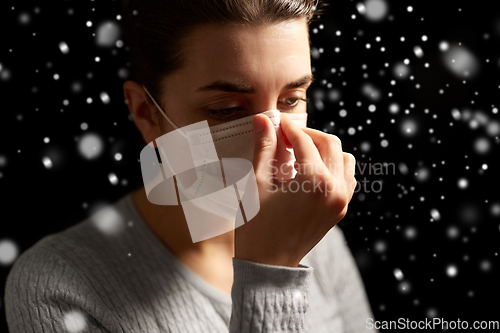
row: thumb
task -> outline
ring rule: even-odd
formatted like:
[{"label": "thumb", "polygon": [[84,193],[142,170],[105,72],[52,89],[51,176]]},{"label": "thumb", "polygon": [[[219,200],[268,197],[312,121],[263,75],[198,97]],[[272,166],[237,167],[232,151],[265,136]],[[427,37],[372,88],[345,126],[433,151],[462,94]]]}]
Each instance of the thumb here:
[{"label": "thumb", "polygon": [[253,165],[257,181],[267,181],[272,175],[274,173],[275,167],[273,167],[277,143],[276,130],[269,117],[258,113],[253,120],[253,129],[255,138],[253,162]]}]

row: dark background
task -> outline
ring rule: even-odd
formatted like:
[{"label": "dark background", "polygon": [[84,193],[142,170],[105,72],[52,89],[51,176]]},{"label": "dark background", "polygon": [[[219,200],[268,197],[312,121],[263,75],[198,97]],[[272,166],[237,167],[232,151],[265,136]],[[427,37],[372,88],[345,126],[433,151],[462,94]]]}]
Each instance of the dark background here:
[{"label": "dark background", "polygon": [[[317,80],[309,90],[309,126],[338,135],[342,139],[344,151],[353,152],[358,162],[357,179],[365,184],[354,196],[347,216],[340,224],[360,269],[375,318],[381,320],[440,318],[451,321],[499,320],[499,221],[500,217],[499,166],[500,26],[500,12],[495,1],[388,1],[388,14],[378,22],[370,20],[370,11],[364,14],[355,1],[331,0],[330,13],[311,25],[312,63]],[[107,20],[119,25],[120,1],[1,1],[0,10],[0,250],[0,263],[13,244],[20,254],[46,235],[60,231],[82,220],[103,204],[111,203],[142,184],[138,157],[144,144],[130,117],[123,98],[122,86],[127,74],[124,56],[126,46],[114,41],[110,48],[97,44],[98,27]],[[79,144],[89,134],[100,138],[103,153],[93,159],[85,158],[79,151]],[[4,262],[0,267],[0,331],[7,331],[3,303],[5,281],[12,263]],[[63,53],[58,45],[63,41],[69,46],[69,53]],[[414,46],[421,46],[423,57],[416,57]],[[105,91],[111,101],[105,104],[100,96]],[[389,165],[384,170],[369,168],[383,163]],[[450,46],[446,52],[439,48],[443,40]],[[118,178],[114,185],[108,178],[111,173]],[[47,168],[43,159],[49,158],[53,166]],[[462,66],[456,74],[450,67]],[[409,63],[396,69],[407,58]],[[408,70],[407,77],[398,75]]]}]

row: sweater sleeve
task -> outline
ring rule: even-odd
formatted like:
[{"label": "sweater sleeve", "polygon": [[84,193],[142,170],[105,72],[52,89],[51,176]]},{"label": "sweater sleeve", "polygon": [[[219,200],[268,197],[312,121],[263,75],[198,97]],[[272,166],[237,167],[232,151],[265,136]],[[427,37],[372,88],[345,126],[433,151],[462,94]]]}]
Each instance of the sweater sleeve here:
[{"label": "sweater sleeve", "polygon": [[233,333],[260,332],[303,332],[306,312],[308,308],[308,291],[313,272],[313,268],[302,264],[296,268],[262,264],[233,258],[234,280],[231,293],[232,301],[232,311],[229,328],[229,332]]},{"label": "sweater sleeve", "polygon": [[367,319],[374,318],[365,290],[364,284],[358,268],[353,256],[348,246],[342,230],[336,225],[336,230],[332,230],[332,242],[331,240],[333,260],[334,265],[326,266],[329,271],[329,275],[331,278],[333,288],[339,303],[345,331],[347,333],[356,333],[365,332],[378,333],[377,329],[369,329],[366,327]]},{"label": "sweater sleeve", "polygon": [[47,249],[37,248],[28,250],[19,257],[12,268],[7,279],[5,296],[6,316],[10,333],[31,332],[39,333],[60,332],[93,332],[97,333],[109,332],[102,323],[95,319],[96,314],[92,313],[93,309],[99,308],[99,300],[91,297],[91,290],[82,277],[57,254]]}]

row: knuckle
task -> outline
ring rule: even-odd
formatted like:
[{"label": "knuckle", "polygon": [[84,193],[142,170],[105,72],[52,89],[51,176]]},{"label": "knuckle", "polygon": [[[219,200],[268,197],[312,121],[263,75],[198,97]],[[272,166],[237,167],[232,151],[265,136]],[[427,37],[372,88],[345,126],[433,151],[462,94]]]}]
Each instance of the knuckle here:
[{"label": "knuckle", "polygon": [[320,133],[322,134],[317,137],[317,141],[318,141],[320,145],[325,146],[330,146],[341,145],[341,141],[340,140],[336,135],[324,133]]},{"label": "knuckle", "polygon": [[342,143],[339,137],[335,135],[331,134],[327,136],[329,137],[328,138],[331,143],[332,141],[332,144],[339,144],[337,145],[342,146]]},{"label": "knuckle", "polygon": [[349,198],[343,195],[339,197],[337,204],[339,207],[340,208],[344,209],[347,205],[349,202]]},{"label": "knuckle", "polygon": [[258,139],[256,144],[255,146],[255,150],[258,151],[266,150],[273,147],[274,145],[274,141],[271,137],[267,136],[265,136]]},{"label": "knuckle", "polygon": [[331,203],[331,207],[334,212],[338,214],[340,212],[344,210],[348,203],[348,198],[340,193],[333,198]]},{"label": "knuckle", "polygon": [[344,153],[344,167],[347,175],[351,175],[354,177],[356,169],[356,163],[355,159],[353,155],[348,153]]},{"label": "knuckle", "polygon": [[339,215],[340,219],[340,220],[344,218],[346,216],[348,208],[346,205]]},{"label": "knuckle", "polygon": [[353,193],[356,188],[358,182],[356,178],[353,176],[351,181],[350,192]]},{"label": "knuckle", "polygon": [[335,216],[339,218],[336,219],[341,220],[346,214],[347,210],[347,206],[344,206],[340,207],[336,207],[331,209],[330,212],[331,216]]},{"label": "knuckle", "polygon": [[356,164],[356,158],[350,153],[344,153],[346,152],[343,153],[347,163],[352,164]]}]

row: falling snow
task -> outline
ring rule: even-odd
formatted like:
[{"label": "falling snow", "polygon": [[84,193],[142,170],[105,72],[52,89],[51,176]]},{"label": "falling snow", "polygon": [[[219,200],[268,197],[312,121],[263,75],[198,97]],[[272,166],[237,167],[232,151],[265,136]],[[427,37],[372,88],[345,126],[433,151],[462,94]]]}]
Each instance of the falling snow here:
[{"label": "falling snow", "polygon": [[65,327],[68,332],[73,333],[79,333],[84,331],[87,327],[87,321],[85,315],[85,314],[80,311],[76,310],[64,314],[64,318],[63,322]]},{"label": "falling snow", "polygon": [[[346,218],[340,222],[360,269],[376,283],[368,284],[370,295],[374,295],[375,315],[395,313],[399,306],[420,317],[459,316],[458,309],[470,309],[472,300],[488,300],[495,287],[487,282],[481,285],[479,278],[489,281],[499,270],[497,243],[500,232],[500,201],[495,187],[499,182],[500,119],[498,97],[500,90],[500,57],[495,47],[500,41],[500,17],[494,5],[452,4],[443,10],[423,2],[392,2],[385,0],[362,0],[343,3],[346,10],[333,11],[334,20],[311,24],[311,65],[317,81],[308,90],[308,126],[341,137],[344,151],[354,154],[357,161],[356,178],[361,186],[354,195]],[[95,195],[114,198],[118,190],[126,190],[137,176],[137,157],[132,137],[135,125],[120,90],[130,75],[130,65],[121,60],[128,50],[120,25],[124,16],[118,7],[113,11],[104,10],[97,1],[91,1],[87,12],[68,3],[55,15],[40,7],[8,6],[12,37],[6,36],[0,55],[0,84],[5,97],[20,104],[5,115],[0,134],[7,133],[0,149],[0,184],[10,193],[16,193],[11,184],[28,176],[45,181],[27,186],[40,201],[38,207],[50,207],[61,193],[71,198],[64,203],[70,208],[94,213],[103,207],[91,202]],[[11,267],[25,246],[23,235],[9,226],[0,242],[0,266]],[[126,224],[113,210],[103,209],[93,218],[96,229],[106,235],[118,234]],[[64,314],[63,322],[67,332],[84,332],[89,325],[84,313],[75,311]],[[43,24],[49,20],[60,23],[71,34],[55,34]],[[455,306],[435,291],[452,291],[460,296]],[[20,213],[6,202],[0,219]],[[16,219],[40,222],[38,217],[22,212]],[[135,258],[138,254],[126,250],[124,256]],[[31,222],[23,222],[23,227],[30,228]],[[71,194],[64,186],[73,186]],[[445,313],[449,307],[457,313]]]},{"label": "falling snow", "polygon": [[7,239],[1,239],[0,242],[0,265],[7,266],[9,266],[15,261],[19,254],[19,250],[17,245],[16,244],[16,243],[11,240]]},{"label": "falling snow", "polygon": [[96,41],[99,46],[104,47],[110,47],[114,45],[120,33],[120,26],[115,22],[109,21],[101,24],[97,27],[97,37]]},{"label": "falling snow", "polygon": [[[102,152],[104,145],[102,139],[98,135],[91,133],[84,135],[80,140],[78,146],[80,154],[87,159],[93,159],[99,157]],[[82,129],[87,128],[87,126],[82,126]]]}]

